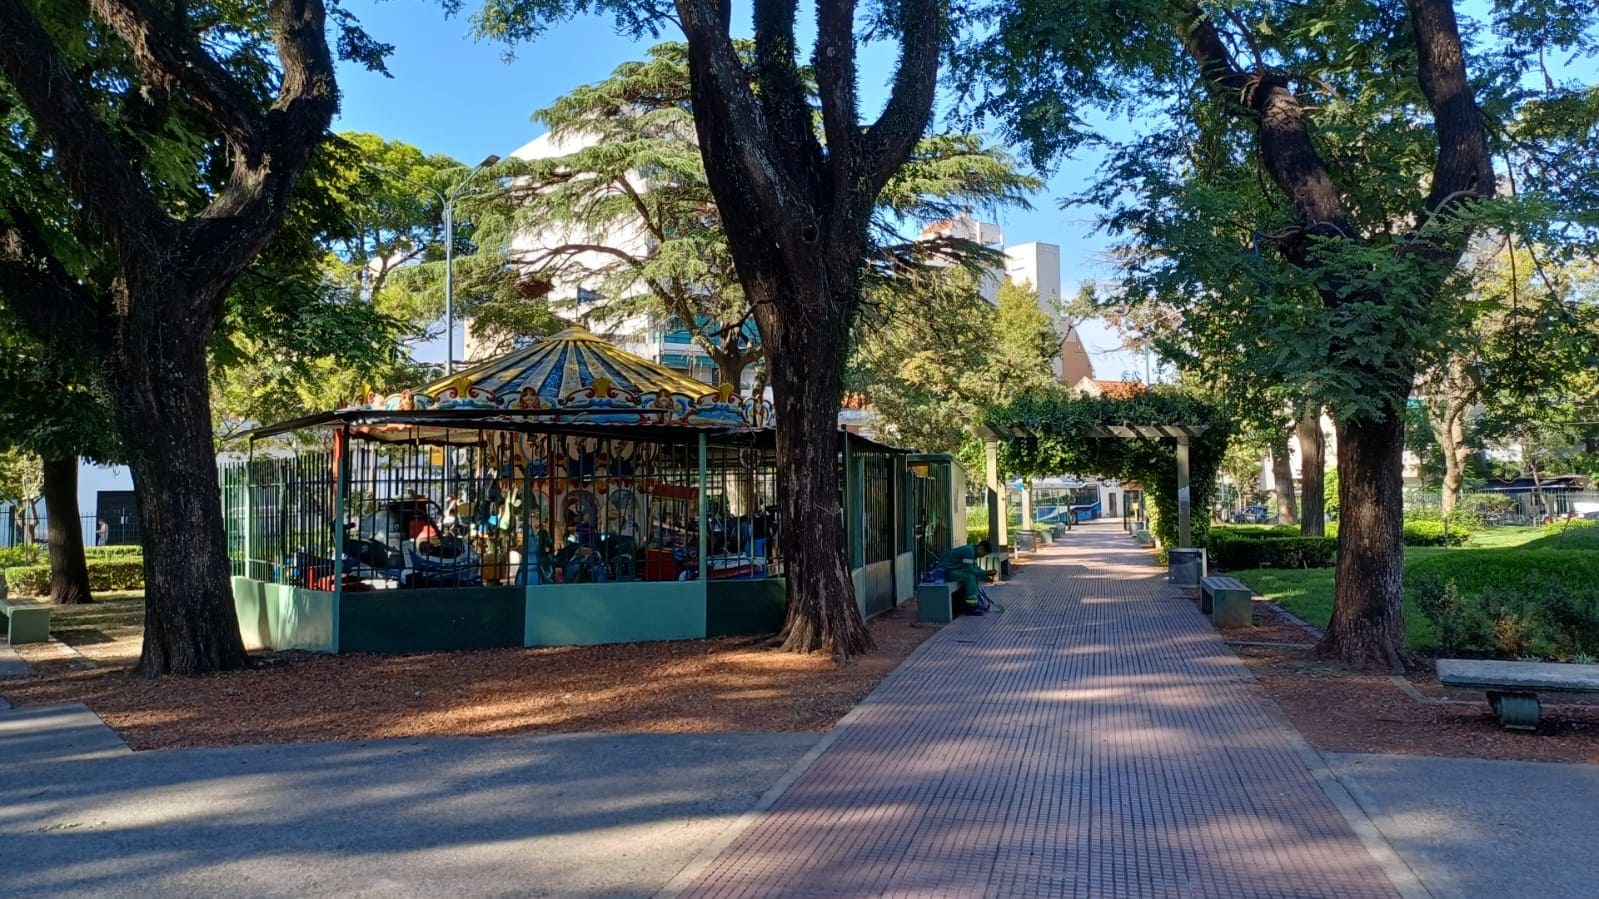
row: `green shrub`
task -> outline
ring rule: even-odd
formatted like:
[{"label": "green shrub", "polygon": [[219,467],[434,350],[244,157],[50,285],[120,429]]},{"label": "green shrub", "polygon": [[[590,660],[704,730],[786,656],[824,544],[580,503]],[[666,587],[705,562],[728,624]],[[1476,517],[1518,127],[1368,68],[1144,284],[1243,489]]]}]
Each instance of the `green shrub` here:
[{"label": "green shrub", "polygon": [[1440,644],[1446,651],[1470,650],[1514,658],[1533,653],[1564,658],[1599,654],[1599,552],[1517,548],[1513,549],[1464,549],[1417,559],[1407,565],[1406,592],[1437,630]]},{"label": "green shrub", "polygon": [[1439,644],[1444,650],[1452,652],[1466,645],[1468,627],[1467,614],[1468,604],[1462,600],[1455,581],[1446,581],[1436,575],[1431,574],[1412,580],[1411,591],[1421,612],[1433,623],[1438,634]]},{"label": "green shrub", "polygon": [[1444,522],[1437,520],[1405,520],[1403,527],[1403,535],[1404,545],[1417,547],[1458,546],[1462,545],[1470,538],[1470,530],[1452,522],[1446,529]]},{"label": "green shrub", "polygon": [[1300,536],[1300,530],[1297,526],[1279,525],[1213,525],[1208,533],[1213,537],[1248,539],[1263,539]]},{"label": "green shrub", "polygon": [[[142,559],[90,559],[87,564],[90,586],[93,591],[142,589],[144,585],[144,571]],[[5,569],[6,580],[13,594],[43,596],[50,591],[50,567],[47,563],[12,567]]]},{"label": "green shrub", "polygon": [[42,545],[21,545],[8,547],[0,547],[0,568],[7,568],[40,564],[46,560],[45,549]]},{"label": "green shrub", "polygon": [[1217,534],[1214,528],[1209,538],[1209,560],[1212,565],[1225,570],[1238,570],[1267,567],[1274,568],[1330,568],[1336,560],[1337,542],[1335,538],[1290,536],[1238,537],[1227,534]]},{"label": "green shrub", "polygon": [[142,546],[135,544],[130,545],[116,545],[85,547],[85,554],[87,559],[117,559],[142,558]]},{"label": "green shrub", "polygon": [[1514,498],[1507,495],[1494,493],[1480,493],[1463,495],[1457,505],[1454,514],[1464,521],[1474,522],[1479,528],[1492,519],[1514,514],[1517,510],[1517,504]]},{"label": "green shrub", "polygon": [[1599,521],[1578,519],[1558,522],[1543,527],[1543,535],[1525,545],[1529,548],[1548,549],[1560,549],[1599,550]]}]

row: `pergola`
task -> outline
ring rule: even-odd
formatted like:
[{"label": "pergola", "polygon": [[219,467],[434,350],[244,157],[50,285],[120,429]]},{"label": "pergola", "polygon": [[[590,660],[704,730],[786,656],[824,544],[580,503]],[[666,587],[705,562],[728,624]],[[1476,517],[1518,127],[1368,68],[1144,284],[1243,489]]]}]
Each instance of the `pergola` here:
[{"label": "pergola", "polygon": [[[1179,541],[1186,548],[1192,543],[1189,450],[1191,442],[1208,430],[1206,425],[1170,424],[1141,425],[1123,422],[1119,424],[1098,424],[1081,429],[1082,436],[1093,439],[1172,441],[1176,447],[1178,521]],[[985,442],[985,482],[990,493],[990,533],[999,545],[1007,545],[1007,523],[1003,507],[1003,493],[999,478],[997,456],[998,443],[1007,433],[1018,439],[1036,439],[1037,435],[1030,427],[1022,424],[1003,425],[991,423],[974,428],[974,433]],[[1031,518],[1029,496],[1023,492],[1023,524],[1027,524]]]}]

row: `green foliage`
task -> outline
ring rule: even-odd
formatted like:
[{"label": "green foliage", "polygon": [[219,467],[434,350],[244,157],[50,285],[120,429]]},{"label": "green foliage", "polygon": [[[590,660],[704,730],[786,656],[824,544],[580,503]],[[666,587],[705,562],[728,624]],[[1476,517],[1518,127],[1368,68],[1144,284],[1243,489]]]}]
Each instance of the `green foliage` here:
[{"label": "green foliage", "polygon": [[1176,453],[1172,440],[1099,436],[1096,432],[1108,426],[1187,426],[1203,430],[1190,446],[1191,525],[1195,544],[1204,546],[1218,469],[1227,449],[1231,426],[1216,407],[1191,393],[1173,387],[1157,387],[1123,401],[1104,397],[1076,397],[1058,387],[1026,394],[987,411],[986,421],[999,425],[1002,433],[1017,425],[1032,430],[1036,438],[1013,438],[1001,443],[1003,470],[1027,477],[1073,474],[1111,478],[1141,484],[1149,493],[1154,508],[1153,529],[1164,546],[1175,546],[1178,538],[1178,511]]},{"label": "green foliage", "polygon": [[986,304],[969,273],[957,268],[922,276],[923,291],[874,292],[880,321],[858,327],[855,348],[845,387],[864,395],[872,405],[884,440],[928,452],[963,453],[963,449],[977,446],[969,430],[981,420],[983,408],[1057,385],[1052,367],[1060,345],[1049,317],[1039,308],[1036,292],[1005,279],[1000,288],[997,309]]},{"label": "green foliage", "polygon": [[1599,550],[1599,521],[1587,520],[1572,520],[1552,523],[1543,527],[1543,536],[1526,544],[1530,548],[1564,550]]},{"label": "green foliage", "polygon": [[0,547],[0,569],[23,566],[29,566],[47,563],[47,559],[44,545],[39,544]]},{"label": "green foliage", "polygon": [[1440,647],[1449,653],[1458,650],[1464,643],[1470,626],[1467,621],[1465,607],[1454,581],[1445,581],[1435,575],[1416,577],[1410,587],[1417,606],[1434,624],[1438,634]]},{"label": "green foliage", "polygon": [[[552,156],[504,161],[495,170],[509,188],[480,195],[469,205],[478,252],[463,265],[462,294],[478,337],[506,342],[526,336],[528,308],[553,308],[607,326],[641,313],[686,330],[731,380],[761,358],[758,341],[699,152],[689,94],[686,44],[665,42],[650,49],[646,60],[623,63],[603,82],[580,87],[534,115],[549,128]],[[866,281],[871,305],[941,304],[949,298],[922,288],[938,272],[930,266],[992,259],[994,252],[963,241],[915,242],[901,228],[951,217],[970,207],[1022,206],[1042,182],[1022,173],[1006,154],[973,134],[939,134],[922,139],[878,197]],[[599,294],[604,305],[593,309],[579,303],[578,287]],[[552,324],[548,316],[532,321],[535,334]],[[748,59],[754,44],[742,40],[736,47]],[[528,246],[527,233],[540,234],[540,245]],[[863,315],[870,327],[878,311],[870,307]],[[425,265],[418,275],[438,277]]]},{"label": "green foliage", "polygon": [[1403,526],[1404,545],[1409,546],[1427,547],[1440,546],[1460,546],[1465,544],[1470,536],[1470,530],[1457,523],[1451,523],[1447,528],[1442,521],[1407,519]]},{"label": "green foliage", "polygon": [[[142,557],[126,557],[98,558],[90,556],[87,564],[90,590],[100,591],[142,589],[144,585],[144,566]],[[51,575],[50,566],[46,563],[5,568],[6,579],[10,589],[14,594],[23,595],[44,596],[49,594]]]},{"label": "green foliage", "polygon": [[1272,536],[1248,537],[1217,533],[1220,529],[1212,528],[1208,537],[1208,555],[1211,564],[1220,569],[1230,571],[1265,567],[1274,568],[1325,568],[1335,565],[1337,553],[1337,539],[1332,537]]}]

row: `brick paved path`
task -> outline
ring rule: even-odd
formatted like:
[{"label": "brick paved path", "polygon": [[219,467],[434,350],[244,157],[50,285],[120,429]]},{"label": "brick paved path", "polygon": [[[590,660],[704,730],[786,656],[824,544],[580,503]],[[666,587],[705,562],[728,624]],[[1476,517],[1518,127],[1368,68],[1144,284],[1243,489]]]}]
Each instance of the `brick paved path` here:
[{"label": "brick paved path", "polygon": [[861,715],[770,809],[711,863],[687,893],[698,896],[1084,896],[1347,897],[1394,896],[1394,890],[1306,769],[1296,749],[1263,706],[1247,673],[1190,602],[1168,591],[1163,576],[1115,525],[1093,525],[1034,555],[1014,581],[996,591],[1009,613],[956,620],[872,696]]}]

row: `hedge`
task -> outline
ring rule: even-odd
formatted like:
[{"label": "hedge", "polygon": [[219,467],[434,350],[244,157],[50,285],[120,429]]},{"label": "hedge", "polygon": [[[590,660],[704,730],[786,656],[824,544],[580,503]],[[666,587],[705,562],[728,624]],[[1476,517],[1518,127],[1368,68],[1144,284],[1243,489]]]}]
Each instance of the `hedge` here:
[{"label": "hedge", "polygon": [[88,560],[101,559],[119,559],[142,558],[142,546],[135,544],[127,544],[123,545],[112,545],[85,547],[85,555]]},{"label": "hedge", "polygon": [[1599,655],[1599,552],[1522,548],[1509,551],[1501,549],[1466,549],[1416,560],[1406,567],[1406,589],[1439,632],[1440,643],[1446,651],[1468,650],[1486,652],[1514,658],[1531,653],[1567,658]]},{"label": "hedge", "polygon": [[1239,537],[1228,534],[1217,534],[1213,528],[1208,544],[1209,564],[1225,570],[1238,570],[1267,567],[1276,568],[1330,568],[1336,560],[1337,538],[1291,536]]},{"label": "hedge", "polygon": [[[142,558],[125,558],[99,559],[91,558],[87,561],[90,589],[94,591],[143,589],[144,585],[144,570]],[[6,580],[10,590],[13,594],[42,596],[48,594],[50,587],[50,566],[45,564],[9,567],[5,569]]]},{"label": "hedge", "polygon": [[[1447,533],[1447,543],[1443,523],[1437,520],[1424,520],[1406,519],[1403,525],[1403,541],[1405,546],[1420,547],[1462,546],[1471,538],[1470,529],[1451,523]],[[1338,522],[1328,522],[1325,528],[1326,536],[1336,538],[1338,534]]]}]

